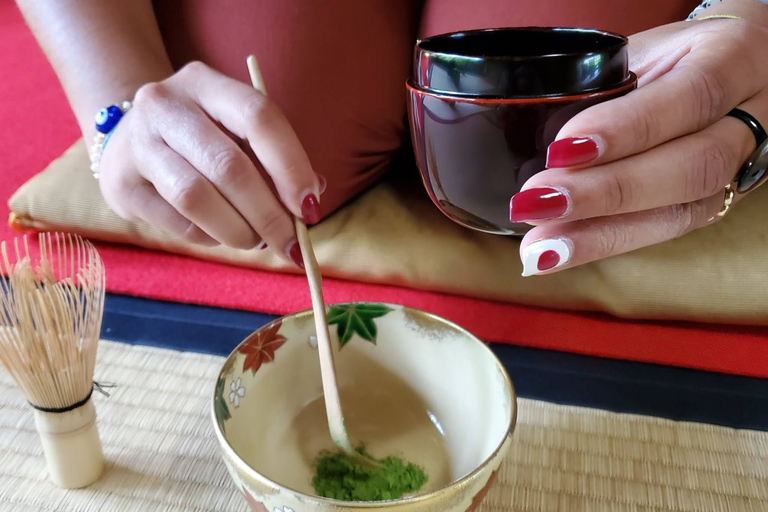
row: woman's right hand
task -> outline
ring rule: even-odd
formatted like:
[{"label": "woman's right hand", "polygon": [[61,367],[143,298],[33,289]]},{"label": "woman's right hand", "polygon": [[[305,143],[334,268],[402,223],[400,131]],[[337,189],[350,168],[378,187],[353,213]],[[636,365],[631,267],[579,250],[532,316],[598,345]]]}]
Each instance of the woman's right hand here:
[{"label": "woman's right hand", "polygon": [[[99,180],[103,196],[112,210],[125,219],[146,222],[190,242],[211,246],[221,244],[240,249],[249,249],[266,244],[301,267],[301,258],[291,214],[298,216],[308,224],[315,224],[320,218],[318,198],[321,192],[321,178],[313,172],[307,156],[290,124],[277,107],[251,86],[228,77],[199,62],[189,64],[167,79],[145,85],[138,90],[132,107],[116,127],[105,148],[99,166]],[[246,141],[255,156],[250,158],[239,142]]]}]

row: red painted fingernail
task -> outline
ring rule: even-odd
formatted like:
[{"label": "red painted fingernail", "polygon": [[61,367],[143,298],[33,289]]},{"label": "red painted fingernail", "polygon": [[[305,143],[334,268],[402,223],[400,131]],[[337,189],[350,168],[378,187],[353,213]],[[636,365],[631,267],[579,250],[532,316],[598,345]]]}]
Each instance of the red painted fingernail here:
[{"label": "red painted fingernail", "polygon": [[300,247],[298,242],[294,242],[292,246],[290,247],[289,252],[289,256],[292,261],[298,266],[303,269],[305,268],[302,256]]},{"label": "red painted fingernail", "polygon": [[598,145],[594,139],[586,137],[572,137],[558,140],[549,145],[547,153],[546,168],[567,167],[586,164],[596,159],[599,155],[599,149]]},{"label": "red painted fingernail", "polygon": [[525,222],[557,219],[565,215],[569,207],[569,199],[564,193],[553,188],[545,187],[540,188],[534,188],[522,191],[516,194],[511,198],[510,205],[510,222]]},{"label": "red painted fingernail", "polygon": [[547,250],[542,253],[539,257],[537,263],[537,267],[539,271],[545,271],[553,268],[557,266],[560,261],[560,256],[556,251],[552,250]]},{"label": "red painted fingernail", "polygon": [[325,177],[321,175],[318,175],[319,187],[319,194],[323,194],[327,187],[327,181]]},{"label": "red painted fingernail", "polygon": [[318,200],[314,194],[310,193],[305,196],[301,203],[302,218],[306,224],[317,224],[320,220],[320,209]]},{"label": "red painted fingernail", "polygon": [[258,249],[260,250],[264,250],[268,248],[268,244],[262,241],[259,245]]}]

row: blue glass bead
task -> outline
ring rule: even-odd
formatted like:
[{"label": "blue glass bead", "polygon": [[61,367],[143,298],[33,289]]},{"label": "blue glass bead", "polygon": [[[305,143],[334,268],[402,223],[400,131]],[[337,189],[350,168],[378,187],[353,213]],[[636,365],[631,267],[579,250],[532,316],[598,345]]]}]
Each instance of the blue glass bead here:
[{"label": "blue glass bead", "polygon": [[101,109],[97,114],[95,118],[96,126],[97,131],[104,134],[111,132],[123,116],[123,112],[116,104],[109,107]]}]

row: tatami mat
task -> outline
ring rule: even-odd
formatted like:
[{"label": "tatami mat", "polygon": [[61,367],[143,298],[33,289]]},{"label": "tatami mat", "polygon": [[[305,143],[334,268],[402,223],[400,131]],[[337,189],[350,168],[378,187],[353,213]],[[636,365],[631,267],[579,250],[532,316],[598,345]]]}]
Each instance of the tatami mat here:
[{"label": "tatami mat", "polygon": [[[110,398],[95,394],[102,440],[109,465],[101,480],[88,489],[66,492],[49,483],[31,412],[5,372],[0,371],[0,510],[17,512],[152,511],[246,512],[246,507],[220,461],[209,415],[209,404],[214,380],[222,358],[107,342],[101,344],[96,379],[118,383]],[[480,511],[487,512],[528,511],[626,511],[731,512],[768,510],[768,433],[736,430],[702,424],[680,423],[649,417],[619,414],[521,399],[519,421],[512,452]]]}]

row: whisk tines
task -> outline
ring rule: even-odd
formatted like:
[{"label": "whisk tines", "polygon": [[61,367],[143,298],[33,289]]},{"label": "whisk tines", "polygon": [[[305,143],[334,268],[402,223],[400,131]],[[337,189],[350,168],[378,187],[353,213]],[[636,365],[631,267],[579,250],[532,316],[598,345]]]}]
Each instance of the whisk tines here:
[{"label": "whisk tines", "polygon": [[5,367],[32,405],[48,409],[61,409],[81,401],[91,394],[95,361],[103,311],[105,275],[103,263],[97,251],[91,243],[76,235],[57,233],[41,233],[36,247],[25,237],[20,241],[17,237],[12,244],[0,243],[0,269],[6,277],[0,279],[0,364]]}]

